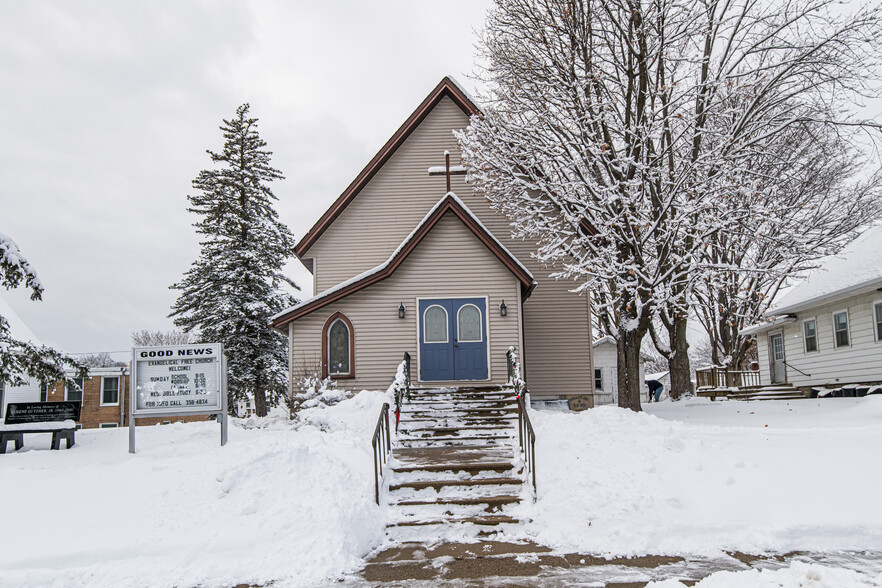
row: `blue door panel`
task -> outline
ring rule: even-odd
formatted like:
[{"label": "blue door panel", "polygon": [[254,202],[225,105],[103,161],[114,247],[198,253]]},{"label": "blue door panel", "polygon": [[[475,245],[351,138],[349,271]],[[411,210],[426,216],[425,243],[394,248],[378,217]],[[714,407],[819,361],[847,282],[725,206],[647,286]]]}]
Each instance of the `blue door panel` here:
[{"label": "blue door panel", "polygon": [[[481,298],[471,299],[443,299],[421,300],[419,306],[420,366],[420,380],[425,381],[458,380],[485,380],[488,376],[487,353],[487,323],[485,299]],[[434,306],[443,308],[447,316],[447,339],[440,342],[436,325],[434,332],[435,342],[427,336],[426,329],[427,311]],[[467,321],[472,330],[470,337],[475,340],[460,341],[459,324],[459,310],[470,304],[479,310],[480,332],[474,332],[475,320]],[[431,314],[437,319],[439,314],[437,309],[433,309]],[[473,319],[475,310],[469,310]]]}]

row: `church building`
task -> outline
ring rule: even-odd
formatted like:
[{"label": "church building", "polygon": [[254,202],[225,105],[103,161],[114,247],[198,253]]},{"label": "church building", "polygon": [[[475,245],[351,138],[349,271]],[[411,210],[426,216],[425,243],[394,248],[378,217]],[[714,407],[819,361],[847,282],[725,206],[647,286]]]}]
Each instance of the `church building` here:
[{"label": "church building", "polygon": [[593,406],[591,310],[588,297],[570,292],[575,283],[549,278],[551,271],[533,259],[534,243],[511,238],[510,222],[467,184],[454,131],[467,127],[470,116],[480,116],[480,109],[453,80],[445,76],[296,246],[296,255],[312,273],[316,295],[276,315],[272,325],[289,337],[290,384],[293,388],[299,378],[316,373],[336,380],[346,389],[387,389],[405,352],[412,357],[412,385],[418,387],[503,385],[508,381],[506,352],[514,346],[521,360],[523,376],[534,400],[578,399],[581,406]]}]

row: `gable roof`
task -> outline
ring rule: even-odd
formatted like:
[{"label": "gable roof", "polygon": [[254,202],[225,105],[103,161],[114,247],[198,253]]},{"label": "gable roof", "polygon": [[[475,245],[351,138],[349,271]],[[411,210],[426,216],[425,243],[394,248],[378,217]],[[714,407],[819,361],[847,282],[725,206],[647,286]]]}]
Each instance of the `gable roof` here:
[{"label": "gable roof", "polygon": [[521,282],[523,295],[527,297],[536,283],[530,271],[494,236],[453,192],[449,192],[435,205],[385,262],[361,274],[341,283],[272,317],[272,327],[279,329],[288,323],[380,281],[390,276],[439,222],[448,211],[458,217],[463,223]]},{"label": "gable roof", "polygon": [[28,342],[38,346],[43,345],[42,341],[35,335],[28,326],[4,299],[0,295],[0,314],[8,323],[11,336],[19,341]]},{"label": "gable roof", "polygon": [[773,306],[765,313],[766,317],[794,312],[843,297],[859,294],[865,291],[871,291],[882,286],[882,257],[878,256],[882,248],[882,224],[868,229],[845,247],[839,254],[826,258],[817,269],[811,272],[805,280],[792,288]]},{"label": "gable roof", "polygon": [[295,246],[295,253],[300,259],[397,150],[426,117],[444,97],[448,97],[468,116],[479,114],[480,110],[468,95],[452,78],[445,76],[440,82],[377,153],[324,214]]}]

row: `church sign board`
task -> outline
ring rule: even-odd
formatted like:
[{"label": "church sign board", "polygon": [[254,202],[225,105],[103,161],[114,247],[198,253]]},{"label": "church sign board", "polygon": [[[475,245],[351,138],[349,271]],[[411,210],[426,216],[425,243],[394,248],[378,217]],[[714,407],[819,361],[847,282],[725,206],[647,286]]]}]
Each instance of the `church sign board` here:
[{"label": "church sign board", "polygon": [[226,441],[226,413],[225,366],[222,345],[217,343],[134,348],[132,359],[132,377],[133,391],[130,404],[130,452],[134,453],[134,422],[136,418],[181,416],[207,414],[216,414],[222,429],[222,446]]}]

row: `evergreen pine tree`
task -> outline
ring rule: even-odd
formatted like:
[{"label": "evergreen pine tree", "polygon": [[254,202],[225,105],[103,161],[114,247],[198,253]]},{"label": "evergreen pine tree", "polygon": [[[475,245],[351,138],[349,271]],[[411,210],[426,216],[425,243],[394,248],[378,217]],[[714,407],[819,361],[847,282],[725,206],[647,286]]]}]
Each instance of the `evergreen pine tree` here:
[{"label": "evergreen pine tree", "polygon": [[257,119],[249,117],[248,103],[237,108],[235,117],[220,125],[225,141],[221,153],[207,152],[219,169],[201,170],[192,184],[198,193],[188,197],[191,210],[201,217],[194,225],[201,238],[201,252],[181,281],[170,287],[181,291],[169,316],[186,332],[197,331],[200,341],[223,343],[227,358],[230,410],[235,414],[236,401],[253,394],[257,415],[266,416],[268,403],[274,406],[285,392],[287,385],[286,339],[270,327],[270,317],[296,302],[296,298],[280,290],[283,282],[297,289],[296,284],[282,274],[283,265],[293,254],[294,240],[289,230],[279,219],[273,205],[275,198],[268,184],[284,176],[270,165],[271,154],[257,132]]},{"label": "evergreen pine tree", "polygon": [[[14,337],[8,320],[0,314],[0,388],[6,385],[19,386],[27,383],[27,378],[34,378],[45,383],[52,383],[68,379],[65,372],[66,367],[76,369],[76,377],[86,377],[87,369],[82,363],[52,348],[42,345],[37,345],[30,341],[19,340]],[[34,268],[23,255],[14,240],[0,232],[0,285],[7,290],[17,288],[22,284],[31,291],[31,300],[40,300],[44,289]]]}]

